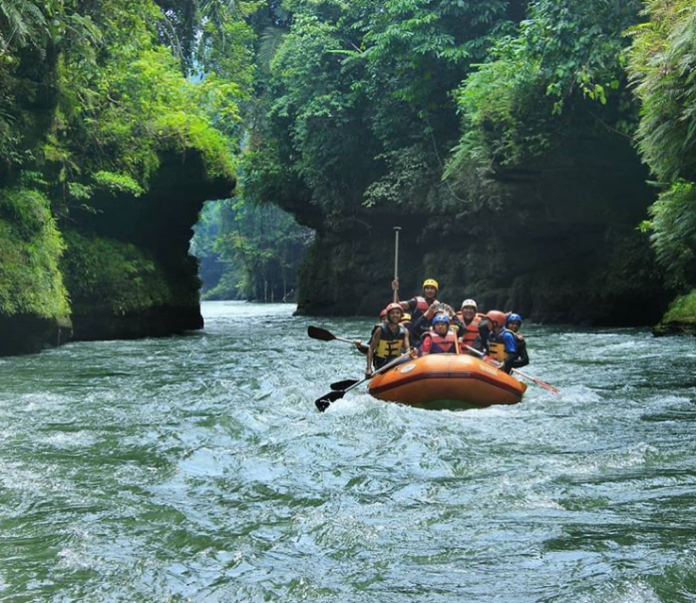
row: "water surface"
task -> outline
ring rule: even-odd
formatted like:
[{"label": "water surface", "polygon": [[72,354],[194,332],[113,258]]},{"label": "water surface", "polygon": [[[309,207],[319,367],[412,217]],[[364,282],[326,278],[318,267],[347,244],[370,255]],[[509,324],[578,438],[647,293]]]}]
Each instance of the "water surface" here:
[{"label": "water surface", "polygon": [[304,332],[311,323],[344,337],[364,336],[370,329],[370,320],[292,318],[292,306],[213,302],[204,304],[205,331],[182,337],[123,342],[75,343],[37,355],[0,360],[0,602],[294,602],[526,602],[639,603],[696,601],[696,341],[692,338],[653,339],[647,330],[580,330],[524,325],[532,364],[524,370],[562,389],[558,397],[531,384],[521,405],[456,412],[420,410],[377,401],[357,389],[319,415],[313,404],[333,380],[362,377],[365,358],[345,343],[310,340]]}]

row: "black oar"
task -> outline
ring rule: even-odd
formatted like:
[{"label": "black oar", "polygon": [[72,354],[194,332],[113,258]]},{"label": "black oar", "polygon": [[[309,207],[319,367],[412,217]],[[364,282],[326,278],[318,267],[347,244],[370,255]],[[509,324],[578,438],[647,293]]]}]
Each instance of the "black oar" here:
[{"label": "black oar", "polygon": [[307,329],[307,333],[310,338],[317,339],[323,341],[329,341],[338,340],[344,342],[350,343],[354,345],[359,344],[359,351],[365,355],[370,347],[356,340],[352,340],[336,336],[330,332],[328,330],[310,325]]},{"label": "black oar", "polygon": [[345,379],[347,380],[337,381],[329,385],[332,390],[344,390],[349,387],[357,383],[359,381],[356,379]]},{"label": "black oar", "polygon": [[315,405],[320,412],[324,411],[329,407],[331,403],[341,398],[349,391],[369,380],[376,375],[384,372],[393,367],[412,354],[413,353],[409,351],[388,363],[379,369],[373,372],[372,376],[355,382],[345,388],[346,389],[331,391],[315,401]]},{"label": "black oar", "polygon": [[[520,376],[529,380],[543,388],[549,390],[555,394],[559,394],[560,390],[549,384],[543,381],[512,367],[511,371],[516,374],[520,375]],[[464,346],[469,350],[477,355],[482,358],[485,356],[482,352],[470,346]],[[500,367],[502,363],[498,363],[498,367]]]}]

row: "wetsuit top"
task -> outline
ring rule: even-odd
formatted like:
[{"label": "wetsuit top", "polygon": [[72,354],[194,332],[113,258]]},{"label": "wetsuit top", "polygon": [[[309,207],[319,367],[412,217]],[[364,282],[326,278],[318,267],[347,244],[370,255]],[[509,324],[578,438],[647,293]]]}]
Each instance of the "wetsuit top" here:
[{"label": "wetsuit top", "polygon": [[512,364],[512,368],[521,368],[529,364],[529,357],[527,351],[526,345],[526,341],[523,336],[519,333],[514,333],[516,339],[517,353],[517,357]]},{"label": "wetsuit top", "polygon": [[424,297],[418,296],[408,300],[408,307],[412,317],[411,323],[409,330],[413,342],[420,342],[422,337],[431,327],[431,319],[426,318],[425,314],[430,306],[438,301],[436,298],[429,302]]}]

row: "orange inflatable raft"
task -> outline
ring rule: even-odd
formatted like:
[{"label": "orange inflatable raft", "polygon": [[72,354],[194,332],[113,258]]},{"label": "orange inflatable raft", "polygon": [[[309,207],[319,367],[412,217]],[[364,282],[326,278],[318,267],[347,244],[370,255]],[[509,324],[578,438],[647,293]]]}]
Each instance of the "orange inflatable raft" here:
[{"label": "orange inflatable raft", "polygon": [[476,357],[464,354],[430,354],[403,363],[373,378],[370,382],[368,392],[377,399],[434,409],[461,408],[519,403],[528,386]]}]

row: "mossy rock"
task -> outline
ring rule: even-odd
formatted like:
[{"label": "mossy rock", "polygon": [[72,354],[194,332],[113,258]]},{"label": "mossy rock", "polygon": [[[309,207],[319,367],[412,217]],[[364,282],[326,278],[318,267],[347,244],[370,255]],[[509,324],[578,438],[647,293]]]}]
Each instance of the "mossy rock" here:
[{"label": "mossy rock", "polygon": [[682,334],[687,335],[696,336],[696,288],[692,291],[675,299],[666,313],[658,325],[653,328],[653,333],[655,336],[676,335]]},{"label": "mossy rock", "polygon": [[19,188],[0,190],[0,316],[6,317],[21,316],[33,316],[50,321],[64,320],[70,313],[68,298],[59,265],[64,249],[64,242],[49,208],[48,200],[40,192]]}]

